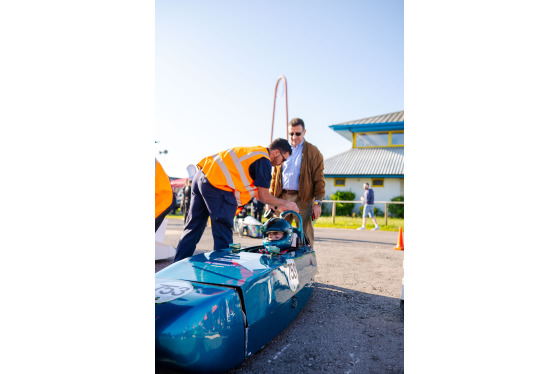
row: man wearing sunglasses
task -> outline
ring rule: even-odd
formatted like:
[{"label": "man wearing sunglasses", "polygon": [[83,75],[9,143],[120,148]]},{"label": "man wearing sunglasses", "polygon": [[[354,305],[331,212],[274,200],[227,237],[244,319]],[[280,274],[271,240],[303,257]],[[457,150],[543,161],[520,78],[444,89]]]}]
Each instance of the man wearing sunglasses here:
[{"label": "man wearing sunglasses", "polygon": [[233,234],[232,229],[234,216],[254,197],[264,203],[272,206],[279,210],[293,210],[299,213],[297,205],[293,202],[280,199],[271,195],[269,191],[272,167],[283,163],[292,153],[291,147],[287,139],[275,139],[268,147],[235,147],[204,158],[197,164],[198,170],[192,181],[191,203],[183,233],[177,247],[177,251],[174,262],[192,256],[205,229],[209,216],[214,242],[214,250],[227,248],[233,241]]},{"label": "man wearing sunglasses", "polygon": [[[279,166],[273,169],[270,191],[273,196],[296,203],[303,221],[303,230],[312,246],[314,242],[313,217],[318,218],[321,213],[321,205],[325,192],[325,185],[323,173],[323,156],[316,146],[304,140],[306,131],[304,121],[299,118],[294,118],[289,122],[288,131],[289,139],[292,148],[292,152],[289,158]],[[291,214],[285,218],[291,223]]]}]

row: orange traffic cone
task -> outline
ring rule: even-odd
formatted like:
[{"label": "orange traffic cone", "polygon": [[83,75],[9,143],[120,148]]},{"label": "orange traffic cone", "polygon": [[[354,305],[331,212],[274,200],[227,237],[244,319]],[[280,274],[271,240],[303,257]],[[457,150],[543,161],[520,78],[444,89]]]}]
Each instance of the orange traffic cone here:
[{"label": "orange traffic cone", "polygon": [[402,250],[404,251],[403,233],[402,227],[399,227],[399,234],[398,241],[397,245],[393,248],[396,250]]}]

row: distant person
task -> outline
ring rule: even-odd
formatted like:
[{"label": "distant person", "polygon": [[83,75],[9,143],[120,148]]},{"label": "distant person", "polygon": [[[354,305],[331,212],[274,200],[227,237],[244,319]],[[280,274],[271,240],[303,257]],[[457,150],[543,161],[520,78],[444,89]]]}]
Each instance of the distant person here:
[{"label": "distant person", "polygon": [[[288,131],[289,137],[292,148],[292,154],[282,165],[274,168],[270,190],[272,195],[296,203],[299,209],[304,232],[312,246],[314,242],[313,217],[317,219],[321,213],[321,205],[325,192],[325,184],[323,172],[323,157],[318,148],[303,139],[306,133],[304,121],[299,118],[294,118],[289,122]],[[293,218],[290,214],[284,218],[291,223]]]},{"label": "distant person", "polygon": [[264,204],[257,199],[255,198],[253,198],[252,203],[253,213],[253,217],[260,222],[262,222],[262,216],[265,204]]},{"label": "distant person", "polygon": [[183,188],[183,199],[181,207],[182,207],[182,213],[184,217],[184,225],[186,222],[190,206],[192,181],[189,178]]},{"label": "distant person", "polygon": [[268,148],[260,146],[252,147],[238,147],[226,150],[205,158],[198,163],[198,171],[193,180],[191,199],[191,205],[183,233],[177,247],[177,251],[174,261],[176,262],[192,255],[205,229],[209,216],[214,242],[214,250],[228,248],[233,241],[233,234],[232,229],[234,216],[254,197],[264,203],[272,205],[281,210],[292,210],[299,212],[297,205],[293,202],[283,200],[272,196],[269,192],[272,166],[281,165],[292,153],[289,141],[280,138],[273,141]]},{"label": "distant person", "polygon": [[362,226],[356,230],[366,230],[366,223],[367,215],[369,214],[375,226],[372,231],[378,230],[380,229],[374,214],[374,191],[370,188],[369,183],[364,183],[363,187],[365,191],[363,196],[361,198],[363,205],[364,203],[363,216],[363,221]]},{"label": "distant person", "polygon": [[176,192],[173,192],[173,198],[172,207],[170,213],[174,215],[176,214],[177,204],[177,196]]}]

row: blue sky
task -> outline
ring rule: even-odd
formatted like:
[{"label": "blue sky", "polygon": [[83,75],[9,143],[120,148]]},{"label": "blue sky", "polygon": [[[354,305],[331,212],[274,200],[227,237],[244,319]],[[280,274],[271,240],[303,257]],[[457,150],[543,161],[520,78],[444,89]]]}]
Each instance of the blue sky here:
[{"label": "blue sky", "polygon": [[[198,1],[156,0],[155,5],[156,109],[155,152],[166,171],[171,177],[185,177],[187,164],[195,164],[203,157],[230,147],[269,144],[276,81],[282,74],[287,78],[289,118],[300,117],[305,121],[308,132],[306,139],[319,147],[326,159],[351,148],[351,143],[330,129],[329,125],[404,109],[404,34],[402,1]],[[277,98],[274,137],[285,137],[285,96]],[[168,154],[158,154],[166,148]]]}]

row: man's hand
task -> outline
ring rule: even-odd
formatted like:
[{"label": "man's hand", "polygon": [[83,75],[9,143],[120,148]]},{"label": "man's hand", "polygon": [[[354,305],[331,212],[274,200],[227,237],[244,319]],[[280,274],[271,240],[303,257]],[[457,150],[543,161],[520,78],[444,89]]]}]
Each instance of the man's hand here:
[{"label": "man's hand", "polygon": [[318,219],[320,217],[321,213],[321,205],[314,204],[312,207],[312,210],[314,219]]},{"label": "man's hand", "polygon": [[270,205],[268,206],[277,207],[281,211],[292,210],[298,213],[300,212],[296,204],[293,202],[277,198],[271,195],[268,189],[261,187],[257,187],[257,199],[263,203]]},{"label": "man's hand", "polygon": [[299,213],[299,208],[298,208],[296,203],[295,202],[285,201],[285,205],[287,209],[282,210],[282,211],[291,210],[296,211],[294,212]]}]

